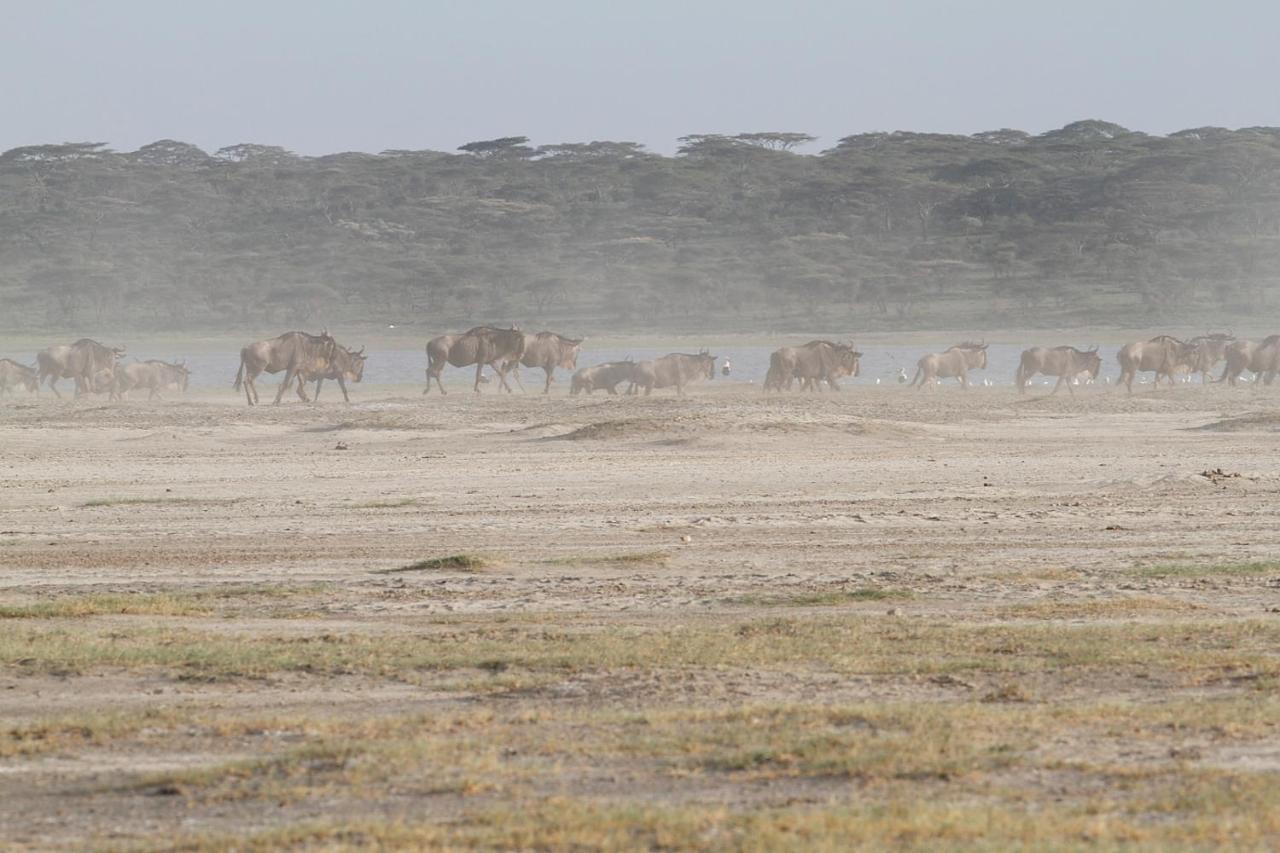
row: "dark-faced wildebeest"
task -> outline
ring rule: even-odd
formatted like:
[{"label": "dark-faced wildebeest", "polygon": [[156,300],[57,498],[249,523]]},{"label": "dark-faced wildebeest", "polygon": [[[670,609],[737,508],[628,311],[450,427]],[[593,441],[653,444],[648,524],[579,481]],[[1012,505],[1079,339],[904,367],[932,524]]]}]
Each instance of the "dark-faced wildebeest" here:
[{"label": "dark-faced wildebeest", "polygon": [[801,379],[803,389],[820,390],[823,380],[834,390],[840,390],[836,380],[842,376],[859,376],[861,354],[850,345],[821,340],[814,340],[800,347],[783,347],[771,354],[770,367],[766,375],[763,387],[765,391],[778,390],[790,390],[795,379]]},{"label": "dark-faced wildebeest", "polygon": [[1035,347],[1023,351],[1015,378],[1019,393],[1025,393],[1027,382],[1036,375],[1058,376],[1058,381],[1050,394],[1055,394],[1065,384],[1070,394],[1074,394],[1072,383],[1083,374],[1096,381],[1102,361],[1096,347],[1083,351],[1071,346],[1061,346],[1053,348]]},{"label": "dark-faced wildebeest", "polygon": [[932,353],[919,358],[917,372],[909,385],[923,388],[927,384],[936,385],[940,378],[957,378],[964,389],[969,387],[967,372],[972,369],[985,369],[987,365],[987,344],[969,341],[958,344],[941,353]]},{"label": "dark-faced wildebeest", "polygon": [[443,335],[429,341],[425,348],[429,363],[426,372],[427,384],[423,394],[429,393],[434,378],[442,395],[446,393],[441,381],[441,375],[447,364],[456,367],[477,366],[473,390],[479,394],[484,365],[489,365],[499,377],[500,389],[512,390],[506,379],[508,366],[520,360],[524,353],[525,335],[516,328],[504,329],[486,326],[478,326],[460,335]]},{"label": "dark-faced wildebeest", "polygon": [[363,346],[357,351],[352,351],[338,344],[334,349],[332,356],[323,372],[311,371],[300,372],[299,379],[298,394],[304,401],[308,401],[304,387],[307,382],[315,381],[316,386],[311,400],[317,401],[324,379],[336,380],[343,394],[344,402],[350,402],[345,382],[358,383],[362,381],[364,367],[367,360]]},{"label": "dark-faced wildebeest", "polygon": [[1124,384],[1132,394],[1132,384],[1137,373],[1149,371],[1154,372],[1153,386],[1157,386],[1162,375],[1169,379],[1170,384],[1174,383],[1173,375],[1180,365],[1194,365],[1195,350],[1189,344],[1169,335],[1160,335],[1149,340],[1129,343],[1119,350],[1116,356],[1122,370],[1116,385]]},{"label": "dark-faced wildebeest", "polygon": [[1214,333],[1193,338],[1187,343],[1194,349],[1193,370],[1202,374],[1202,384],[1212,381],[1211,373],[1216,368],[1217,364],[1225,360],[1227,348],[1236,340],[1235,336],[1227,333]]},{"label": "dark-faced wildebeest", "polygon": [[634,366],[632,379],[627,394],[635,394],[639,388],[643,388],[647,397],[654,388],[676,387],[677,395],[682,396],[687,385],[706,379],[713,379],[715,374],[716,357],[709,354],[707,350],[703,350],[696,354],[672,353],[657,359],[638,362]]},{"label": "dark-faced wildebeest", "polygon": [[74,379],[76,397],[94,390],[94,377],[103,370],[113,370],[117,360],[126,353],[125,347],[107,347],[88,338],[78,340],[73,345],[51,347],[37,354],[38,382],[46,381],[57,397],[62,397],[56,386],[56,381],[65,378]]},{"label": "dark-faced wildebeest", "polygon": [[1217,381],[1228,381],[1233,387],[1237,384],[1243,372],[1247,370],[1254,373],[1254,383],[1271,384],[1280,369],[1280,335],[1271,335],[1259,342],[1240,338],[1227,347],[1225,355],[1226,362],[1222,376]]},{"label": "dark-faced wildebeest", "polygon": [[0,359],[0,393],[10,392],[20,386],[32,393],[38,392],[39,382],[38,374],[35,368],[23,365],[10,359]]},{"label": "dark-faced wildebeest", "polygon": [[257,405],[258,399],[255,380],[263,372],[271,373],[286,372],[273,403],[278,405],[286,389],[304,373],[324,373],[337,347],[336,341],[324,330],[319,336],[297,331],[287,332],[275,338],[256,342],[242,348],[240,365],[233,387],[238,392],[243,384],[248,405]]},{"label": "dark-faced wildebeest", "polygon": [[571,339],[545,330],[534,335],[524,334],[524,351],[518,361],[506,364],[520,386],[524,390],[519,378],[519,366],[544,369],[546,376],[544,393],[549,393],[555,369],[575,370],[581,345],[585,339]]},{"label": "dark-faced wildebeest", "polygon": [[571,383],[570,394],[575,396],[581,393],[591,394],[594,390],[603,389],[610,395],[617,395],[616,386],[623,382],[630,382],[633,378],[635,363],[629,359],[624,361],[606,363],[581,369],[574,373]]}]

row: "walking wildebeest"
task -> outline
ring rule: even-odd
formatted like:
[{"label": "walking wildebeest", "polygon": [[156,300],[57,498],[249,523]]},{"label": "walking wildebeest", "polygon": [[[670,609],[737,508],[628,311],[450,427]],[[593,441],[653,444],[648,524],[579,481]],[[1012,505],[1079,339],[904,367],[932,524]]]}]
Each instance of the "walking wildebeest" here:
[{"label": "walking wildebeest", "polygon": [[657,359],[638,362],[634,366],[632,379],[627,394],[635,394],[638,388],[643,388],[647,397],[654,388],[676,387],[677,395],[683,396],[685,386],[697,381],[714,378],[716,361],[716,357],[709,354],[707,350],[703,350],[696,354],[672,353]]},{"label": "walking wildebeest", "polygon": [[76,398],[93,390],[94,376],[103,370],[113,370],[117,360],[127,352],[124,347],[110,348],[90,339],[81,339],[69,346],[54,346],[37,353],[38,381],[43,382],[47,377],[49,386],[60,399],[61,395],[56,388],[56,381],[65,378],[74,379]]},{"label": "walking wildebeest", "polygon": [[840,390],[836,380],[841,376],[859,376],[861,354],[850,345],[821,340],[814,340],[800,347],[783,347],[771,354],[770,367],[766,375],[763,387],[764,391],[777,390],[790,390],[795,379],[801,379],[802,389],[821,390],[821,384],[824,380],[834,390]]},{"label": "walking wildebeest", "polygon": [[305,383],[315,380],[316,386],[311,401],[317,401],[323,381],[327,379],[336,380],[343,394],[344,402],[350,403],[346,383],[347,379],[357,384],[362,381],[364,367],[367,360],[362,346],[358,351],[351,351],[340,345],[335,347],[326,369],[322,372],[304,371],[299,374],[298,394],[304,401],[308,401],[304,389]]},{"label": "walking wildebeest", "polygon": [[546,374],[544,393],[549,393],[555,369],[575,370],[581,345],[585,339],[571,339],[545,330],[534,335],[524,334],[524,351],[518,361],[509,362],[506,366],[513,374],[523,391],[523,386],[519,378],[519,366],[542,368]]},{"label": "walking wildebeest", "polygon": [[125,365],[116,365],[113,374],[111,393],[112,399],[122,399],[131,390],[142,388],[148,390],[148,400],[158,397],[161,390],[172,388],[185,392],[188,386],[190,371],[182,364],[173,364],[158,360],[149,360]]},{"label": "walking wildebeest", "polygon": [[427,384],[423,394],[429,393],[433,377],[442,395],[446,393],[441,381],[441,375],[446,365],[452,365],[456,367],[477,366],[473,390],[479,394],[484,365],[490,366],[498,377],[501,390],[513,391],[506,380],[506,373],[509,365],[520,360],[524,353],[525,335],[516,328],[504,329],[485,326],[478,326],[460,335],[444,335],[433,339],[425,346],[429,362],[426,372]]},{"label": "walking wildebeest", "polygon": [[909,385],[923,388],[927,384],[936,385],[940,378],[957,378],[964,389],[969,387],[967,372],[972,369],[985,369],[987,365],[987,344],[968,341],[958,344],[941,353],[932,353],[919,358],[917,372]]},{"label": "walking wildebeest", "polygon": [[1261,382],[1271,384],[1280,369],[1280,335],[1271,335],[1260,342],[1244,339],[1238,339],[1229,344],[1225,354],[1226,364],[1222,375],[1217,381],[1229,381],[1232,386],[1236,385],[1245,369],[1254,373],[1254,383]]},{"label": "walking wildebeest", "polygon": [[603,389],[610,395],[617,395],[616,386],[623,382],[630,382],[633,378],[635,362],[629,360],[606,363],[578,370],[572,377],[570,394],[575,396],[581,393],[591,394],[594,390]]},{"label": "walking wildebeest", "polygon": [[1124,384],[1131,394],[1133,380],[1138,372],[1152,371],[1155,375],[1152,386],[1158,386],[1159,379],[1165,375],[1173,385],[1173,374],[1179,365],[1193,365],[1194,350],[1190,345],[1169,335],[1161,335],[1149,340],[1130,343],[1121,348],[1116,356],[1121,368],[1121,373],[1116,385]]},{"label": "walking wildebeest", "polygon": [[1102,362],[1096,347],[1083,351],[1071,346],[1061,346],[1053,348],[1035,347],[1023,351],[1014,381],[1020,393],[1025,393],[1027,383],[1035,375],[1057,376],[1058,380],[1050,394],[1055,394],[1065,384],[1070,394],[1074,394],[1072,383],[1082,375],[1087,375],[1089,379],[1096,379]]},{"label": "walking wildebeest", "polygon": [[1212,381],[1211,374],[1218,363],[1226,360],[1226,350],[1236,339],[1234,335],[1223,333],[1214,333],[1193,338],[1188,342],[1195,352],[1193,371],[1202,373],[1202,385]]},{"label": "walking wildebeest", "polygon": [[35,368],[23,365],[10,359],[0,359],[0,393],[11,392],[14,388],[21,386],[31,393],[38,392],[39,382],[38,372]]},{"label": "walking wildebeest", "polygon": [[238,392],[243,384],[248,405],[257,405],[258,399],[255,380],[262,372],[273,373],[285,371],[285,376],[277,392],[274,404],[279,404],[285,391],[303,372],[324,373],[337,346],[336,342],[325,329],[319,336],[299,331],[287,332],[275,338],[256,342],[242,348],[240,365],[233,387]]}]

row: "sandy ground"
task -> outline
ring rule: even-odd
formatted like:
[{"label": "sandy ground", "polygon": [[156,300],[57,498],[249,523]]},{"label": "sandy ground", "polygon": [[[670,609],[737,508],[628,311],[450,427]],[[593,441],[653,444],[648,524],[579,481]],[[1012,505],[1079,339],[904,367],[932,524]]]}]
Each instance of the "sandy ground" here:
[{"label": "sandy ground", "polygon": [[[999,609],[1143,596],[1181,602],[1219,619],[1280,619],[1280,575],[1162,578],[1133,571],[1167,564],[1239,564],[1280,558],[1280,390],[1190,386],[1128,396],[1099,387],[1051,398],[999,389],[915,391],[863,385],[838,394],[766,396],[747,386],[717,381],[680,400],[666,392],[647,399],[455,393],[424,398],[412,387],[360,387],[353,403],[245,408],[229,392],[125,405],[13,397],[0,400],[0,597],[10,605],[56,600],[70,594],[159,592],[242,584],[325,584],[322,602],[296,618],[274,619],[267,605],[231,619],[157,616],[146,624],[280,635],[358,632],[374,636],[435,629],[439,616],[515,615],[640,624],[768,615],[768,598],[887,584],[911,597],[857,606],[867,612],[949,623],[992,620]],[[417,684],[356,676],[191,682],[159,672],[109,668],[73,674],[38,671],[0,661],[0,718],[10,725],[91,710],[169,707],[175,703],[340,715],[457,706],[466,696]],[[143,748],[83,748],[0,759],[0,817],[15,844],[76,844],[116,832],[170,833],[193,825],[155,798],[102,793],[105,782],[127,775],[222,761],[260,746],[179,739]],[[578,674],[540,701],[571,701],[640,693],[652,701],[723,703],[822,696],[831,701],[926,699],[949,692],[946,683],[872,676],[836,678],[818,669],[655,680],[634,674]],[[419,559],[458,553],[485,555],[491,566],[482,572],[378,573]],[[725,782],[711,795],[689,782],[660,794],[639,784],[628,796],[744,801],[758,795]],[[1148,684],[1082,684],[1066,678],[1039,686],[1046,701],[1097,690],[1140,698]],[[1214,753],[1214,762],[1249,761],[1280,770],[1280,734],[1236,756]],[[211,809],[199,814],[200,829],[244,829],[245,811]],[[311,803],[291,820],[323,813],[328,807]],[[29,628],[0,618],[0,633]]]}]

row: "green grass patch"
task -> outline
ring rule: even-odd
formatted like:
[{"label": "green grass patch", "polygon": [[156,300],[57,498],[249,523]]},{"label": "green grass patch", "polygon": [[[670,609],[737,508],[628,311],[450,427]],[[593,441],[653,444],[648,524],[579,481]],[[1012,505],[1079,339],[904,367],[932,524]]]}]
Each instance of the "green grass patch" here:
[{"label": "green grass patch", "polygon": [[1092,619],[1153,617],[1194,611],[1202,609],[1199,605],[1175,598],[1147,596],[1117,596],[1092,599],[1042,601],[1008,606],[999,609],[998,614],[1008,618],[1049,619]]},{"label": "green grass patch", "polygon": [[377,570],[376,573],[383,574],[419,571],[443,571],[476,572],[492,565],[492,561],[483,555],[462,553],[453,555],[423,559],[403,566],[393,568]]},{"label": "green grass patch", "polygon": [[80,504],[81,508],[90,508],[137,505],[226,505],[235,503],[237,499],[219,499],[173,496],[160,496],[156,497],[106,497],[91,499]]},{"label": "green grass patch", "polygon": [[68,595],[33,601],[0,600],[0,619],[42,619],[82,617],[102,615],[176,616],[195,616],[212,614],[226,609],[315,595],[329,588],[329,584],[306,584],[293,586],[273,585],[235,585],[177,592],[95,593]]},{"label": "green grass patch", "polygon": [[837,606],[850,603],[874,601],[903,601],[912,599],[915,595],[909,590],[878,587],[860,587],[855,589],[806,592],[784,595],[746,595],[723,599],[724,603],[738,605],[773,607]]},{"label": "green grass patch", "polygon": [[1280,800],[1274,796],[1275,776],[1267,774],[1198,772],[1155,776],[1137,781],[1111,780],[1139,790],[1117,794],[1099,778],[1107,792],[1081,799],[1040,798],[1029,808],[1030,791],[1012,785],[979,795],[970,791],[932,790],[924,797],[922,787],[899,782],[849,800],[804,801],[739,808],[715,804],[692,805],[657,801],[611,802],[589,797],[532,797],[513,803],[460,805],[457,816],[447,821],[380,817],[314,821],[261,830],[249,835],[200,835],[168,840],[166,848],[179,851],[314,849],[337,850],[413,850],[434,849],[545,850],[787,851],[800,849],[825,853],[853,850],[1064,850],[1272,848],[1280,818]]},{"label": "green grass patch", "polygon": [[1280,561],[1254,561],[1250,562],[1215,564],[1165,564],[1137,567],[1130,572],[1138,577],[1156,578],[1253,577],[1273,574],[1280,575]]},{"label": "green grass patch", "polygon": [[198,594],[115,594],[108,593],[68,596],[48,600],[18,604],[0,603],[0,619],[34,619],[78,617],[113,614],[122,615],[200,615],[212,612],[211,602]]},{"label": "green grass patch", "polygon": [[921,675],[984,672],[1003,676],[1060,671],[1163,674],[1185,684],[1234,683],[1264,687],[1280,677],[1280,620],[1117,621],[1100,624],[1026,623],[927,623],[859,613],[726,621],[722,617],[691,618],[678,623],[582,624],[571,616],[519,619],[437,618],[416,633],[309,633],[303,636],[254,631],[143,628],[122,630],[120,626],[97,623],[51,626],[18,623],[0,635],[0,665],[15,665],[26,671],[84,672],[102,668],[158,669],[193,678],[263,677],[280,672],[410,678],[416,674],[464,671],[497,673],[516,678],[531,673],[603,672],[625,668],[648,672],[672,668],[745,668],[873,675]]},{"label": "green grass patch", "polygon": [[666,563],[671,556],[665,552],[659,551],[646,551],[609,555],[578,555],[554,558],[542,561],[544,564],[553,565],[653,565],[661,565]]},{"label": "green grass patch", "polygon": [[353,504],[353,508],[358,509],[388,509],[405,507],[418,505],[420,502],[419,498],[407,497],[402,498],[375,500],[366,502]]}]

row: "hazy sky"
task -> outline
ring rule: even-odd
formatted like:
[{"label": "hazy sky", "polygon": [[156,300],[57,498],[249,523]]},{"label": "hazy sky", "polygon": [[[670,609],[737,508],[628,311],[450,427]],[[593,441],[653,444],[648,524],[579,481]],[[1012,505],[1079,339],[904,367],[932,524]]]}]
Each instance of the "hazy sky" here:
[{"label": "hazy sky", "polygon": [[125,151],[164,137],[193,142],[209,150],[244,141],[278,144],[305,154],[396,148],[453,149],[464,141],[525,134],[536,143],[629,139],[669,153],[678,136],[694,132],[803,131],[822,137],[815,151],[850,133],[902,129],[966,133],[1008,126],[1038,132],[1081,118],[1101,118],[1155,134],[1200,125],[1280,125],[1280,3],[1185,0],[1142,2],[1083,0],[822,2],[537,0],[456,2],[213,0],[198,7],[183,0],[0,0],[0,150],[41,142],[100,140]]}]

